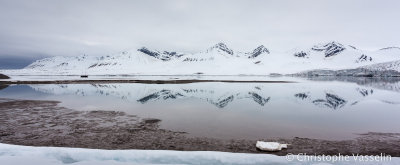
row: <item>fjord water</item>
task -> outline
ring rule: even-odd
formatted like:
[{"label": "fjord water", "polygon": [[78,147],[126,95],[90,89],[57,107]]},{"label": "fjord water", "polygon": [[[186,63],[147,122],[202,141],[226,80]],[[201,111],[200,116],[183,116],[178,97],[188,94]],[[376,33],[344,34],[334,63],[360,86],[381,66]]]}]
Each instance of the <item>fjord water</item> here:
[{"label": "fjord water", "polygon": [[389,133],[400,132],[400,122],[398,118],[400,114],[400,83],[396,80],[347,80],[333,81],[329,79],[325,81],[303,81],[296,83],[232,83],[210,82],[179,84],[152,84],[130,83],[100,84],[46,84],[12,85],[0,90],[0,98],[30,99],[37,100],[52,100],[61,101],[60,106],[82,111],[99,110],[107,110],[122,111],[143,118],[156,118],[161,120],[160,127],[166,129],[187,132],[187,136],[200,137],[208,137],[226,139],[258,139],[275,137],[286,138],[300,137],[324,139],[344,139],[353,138],[360,134],[370,132],[380,132]]}]

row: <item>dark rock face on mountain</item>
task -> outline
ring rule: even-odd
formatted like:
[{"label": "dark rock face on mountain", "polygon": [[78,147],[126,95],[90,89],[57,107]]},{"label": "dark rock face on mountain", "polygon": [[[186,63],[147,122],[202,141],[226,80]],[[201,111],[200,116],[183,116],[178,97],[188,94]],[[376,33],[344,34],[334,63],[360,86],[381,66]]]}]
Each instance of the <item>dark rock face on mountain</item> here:
[{"label": "dark rock face on mountain", "polygon": [[0,74],[0,79],[8,79],[11,78],[3,74]]},{"label": "dark rock face on mountain", "polygon": [[172,52],[164,51],[163,54],[168,55],[171,57],[173,56],[178,57],[184,56],[182,55],[184,54],[179,54],[176,52]]},{"label": "dark rock face on mountain", "polygon": [[205,58],[192,58],[188,57],[184,59],[183,62],[199,61],[207,61],[207,59]]},{"label": "dark rock face on mountain", "polygon": [[112,63],[114,64],[110,63],[98,63],[94,64],[88,67],[91,68],[97,67],[101,67],[104,66],[102,67],[106,66],[117,65],[117,63]]},{"label": "dark rock face on mountain", "polygon": [[309,97],[308,94],[304,93],[298,93],[294,95],[295,97],[300,99],[303,100],[307,99]]},{"label": "dark rock face on mountain", "polygon": [[227,53],[228,54],[233,55],[234,53],[233,54],[233,50],[229,49],[226,45],[226,44],[223,43],[219,43],[210,48],[210,50],[217,49]]},{"label": "dark rock face on mountain", "polygon": [[306,52],[302,51],[298,52],[297,51],[294,55],[295,57],[299,57],[304,58],[308,56],[308,54]]},{"label": "dark rock face on mountain", "polygon": [[268,49],[262,45],[258,47],[252,52],[248,54],[250,54],[248,58],[254,58],[264,53],[270,54],[268,53],[270,53]]},{"label": "dark rock face on mountain", "polygon": [[317,105],[324,106],[335,110],[340,108],[344,106],[347,102],[347,101],[343,99],[336,95],[328,93],[326,93],[326,99],[318,99],[313,101],[314,104]]},{"label": "dark rock face on mountain", "polygon": [[152,51],[146,48],[147,47],[143,47],[137,50],[141,52],[142,52],[150,56],[158,58],[157,57],[161,55],[157,52],[153,51]]},{"label": "dark rock face on mountain", "polygon": [[400,47],[388,47],[380,49],[381,50],[385,50],[396,49],[400,49]]},{"label": "dark rock face on mountain", "polygon": [[356,47],[352,45],[347,45],[353,49],[357,50],[357,48]]},{"label": "dark rock face on mountain", "polygon": [[149,101],[153,100],[157,100],[162,99],[162,100],[175,99],[182,97],[184,97],[185,96],[179,93],[176,93],[170,90],[161,90],[161,91],[151,94],[142,98],[138,100],[137,101],[143,104]]},{"label": "dark rock face on mountain", "polygon": [[372,57],[370,57],[364,54],[362,54],[357,60],[356,62],[361,62],[372,61],[373,60]]},{"label": "dark rock face on mountain", "polygon": [[255,102],[262,106],[266,105],[265,104],[269,102],[270,98],[271,97],[265,98],[256,93],[252,92],[251,92],[248,94],[252,97]]},{"label": "dark rock face on mountain", "polygon": [[368,89],[370,90],[366,89],[363,89],[357,88],[357,90],[361,95],[365,97],[373,94],[374,90],[373,92],[373,89]]},{"label": "dark rock face on mountain", "polygon": [[225,98],[221,98],[219,99],[215,102],[211,100],[210,103],[213,104],[219,108],[223,108],[228,105],[228,104],[234,100],[234,96],[232,95],[230,96],[229,96]]},{"label": "dark rock face on mountain", "polygon": [[335,42],[331,42],[324,45],[313,46],[312,50],[317,51],[324,51],[325,55],[325,57],[330,57],[338,54],[344,50],[346,49],[342,44]]},{"label": "dark rock face on mountain", "polygon": [[270,101],[271,97],[264,97],[259,94],[255,92],[249,92],[242,95],[238,93],[222,96],[216,99],[214,99],[210,97],[201,97],[191,96],[191,94],[194,94],[200,92],[205,92],[200,90],[194,89],[183,89],[184,92],[177,92],[173,90],[164,90],[166,89],[153,93],[152,93],[137,100],[136,101],[141,103],[143,104],[147,103],[151,101],[158,101],[171,100],[180,99],[195,98],[206,101],[209,103],[214,105],[219,108],[223,108],[225,107],[235,100],[246,99],[250,99],[262,106],[266,105],[269,101]]},{"label": "dark rock face on mountain", "polygon": [[145,47],[141,47],[143,48],[138,49],[138,51],[148,55],[155,58],[160,59],[164,61],[168,61],[169,60],[173,57],[179,57],[183,56],[183,54],[179,54],[176,52],[169,52],[167,51],[161,52],[149,50],[149,49]]}]

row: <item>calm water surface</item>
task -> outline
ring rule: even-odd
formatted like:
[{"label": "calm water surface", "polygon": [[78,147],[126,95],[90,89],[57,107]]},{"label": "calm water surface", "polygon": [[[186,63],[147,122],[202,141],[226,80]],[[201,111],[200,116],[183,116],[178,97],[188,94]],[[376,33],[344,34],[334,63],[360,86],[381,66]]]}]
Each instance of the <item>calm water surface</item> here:
[{"label": "calm water surface", "polygon": [[286,138],[299,137],[330,139],[344,139],[356,137],[358,133],[375,132],[400,132],[400,89],[400,81],[385,81],[381,80],[367,81],[327,81],[302,81],[298,83],[218,83],[214,82],[204,83],[176,84],[52,84],[12,85],[0,90],[0,98],[7,98],[46,100],[56,100],[61,102],[60,106],[84,111],[91,110],[113,110],[122,111],[144,118],[157,118],[162,120],[161,127],[167,129],[188,132],[188,136],[245,139],[256,139],[272,137],[282,137]]}]

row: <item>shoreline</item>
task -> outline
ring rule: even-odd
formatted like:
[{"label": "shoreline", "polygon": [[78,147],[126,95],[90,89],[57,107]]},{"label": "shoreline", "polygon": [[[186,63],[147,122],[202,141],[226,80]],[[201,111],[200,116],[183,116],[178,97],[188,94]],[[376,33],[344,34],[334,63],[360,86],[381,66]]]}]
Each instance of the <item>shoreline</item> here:
[{"label": "shoreline", "polygon": [[235,83],[296,83],[293,81],[271,81],[249,80],[204,80],[193,79],[189,80],[50,80],[42,81],[14,80],[0,81],[0,84],[81,84],[102,83],[136,83],[155,84],[184,84],[191,83],[210,82],[214,82]]},{"label": "shoreline", "polygon": [[59,102],[55,101],[40,101],[26,100],[0,99],[0,142],[10,144],[33,146],[71,147],[76,148],[107,149],[111,150],[120,149],[172,150],[189,151],[216,151],[246,153],[264,153],[279,155],[305,153],[311,155],[317,154],[334,155],[340,154],[345,155],[359,154],[366,155],[374,155],[382,153],[396,157],[400,157],[400,133],[371,133],[360,134],[357,138],[349,140],[334,140],[314,139],[297,137],[290,139],[277,138],[265,139],[258,139],[265,141],[273,141],[292,144],[288,148],[278,152],[266,152],[258,151],[255,146],[256,140],[238,139],[217,139],[205,137],[188,137],[186,133],[163,129],[159,127],[162,121],[158,119],[145,118],[116,111],[78,111],[58,106]]}]

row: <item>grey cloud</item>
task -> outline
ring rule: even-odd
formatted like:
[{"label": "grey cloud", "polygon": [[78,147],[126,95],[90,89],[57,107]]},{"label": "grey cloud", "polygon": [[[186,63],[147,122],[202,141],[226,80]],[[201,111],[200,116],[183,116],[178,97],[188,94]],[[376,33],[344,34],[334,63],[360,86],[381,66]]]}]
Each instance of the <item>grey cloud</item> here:
[{"label": "grey cloud", "polygon": [[23,56],[52,55],[107,54],[143,45],[159,49],[194,52],[201,51],[218,42],[223,41],[233,48],[243,51],[250,50],[262,43],[272,50],[284,50],[299,46],[307,46],[316,43],[334,40],[355,45],[365,49],[375,49],[387,46],[400,46],[400,25],[397,20],[400,15],[400,1],[394,0],[279,0],[153,0],[120,0],[116,1],[98,0],[63,0],[59,1],[49,0],[0,0],[0,56],[5,55]]}]

